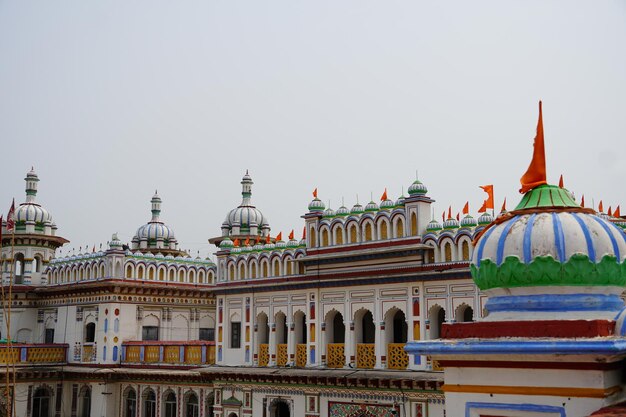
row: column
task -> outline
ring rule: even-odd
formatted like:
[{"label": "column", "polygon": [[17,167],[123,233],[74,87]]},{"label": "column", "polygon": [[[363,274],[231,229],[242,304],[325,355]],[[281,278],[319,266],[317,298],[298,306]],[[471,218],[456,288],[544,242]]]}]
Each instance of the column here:
[{"label": "column", "polygon": [[276,323],[274,322],[269,324],[270,328],[269,338],[268,342],[269,346],[269,361],[268,366],[276,366],[276,356],[277,352],[276,341]]},{"label": "column", "polygon": [[383,368],[382,359],[383,356],[386,356],[386,348],[385,325],[385,321],[380,321],[379,325],[375,325],[375,347],[376,363],[375,368]]},{"label": "column", "polygon": [[356,365],[356,355],[355,350],[356,350],[354,334],[354,321],[346,321],[344,327],[345,325],[345,338],[344,349],[346,361],[346,365],[352,363],[354,368]]}]

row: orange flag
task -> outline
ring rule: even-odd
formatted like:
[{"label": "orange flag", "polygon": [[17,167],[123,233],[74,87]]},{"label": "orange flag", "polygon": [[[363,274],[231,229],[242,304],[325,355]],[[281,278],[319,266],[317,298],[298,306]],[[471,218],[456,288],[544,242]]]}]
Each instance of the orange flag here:
[{"label": "orange flag", "polygon": [[303,229],[302,236],[302,240],[306,239],[306,226],[304,226]]},{"label": "orange flag", "polygon": [[486,186],[481,186],[479,187],[488,194],[488,198],[486,199],[484,204],[486,204],[486,209],[494,209],[493,185],[484,185]]},{"label": "orange flag", "polygon": [[235,238],[234,245],[235,247],[239,247],[240,241],[238,238],[236,240]]},{"label": "orange flag", "polygon": [[461,214],[457,213],[456,218],[457,221],[460,221],[460,215]]},{"label": "orange flag", "polygon": [[266,237],[265,242],[266,244],[270,244],[271,242],[269,233]]},{"label": "orange flag", "polygon": [[559,188],[564,188],[563,176],[561,173],[559,180]]},{"label": "orange flag", "polygon": [[584,193],[582,196],[581,202],[580,204],[583,209],[585,206],[585,204]]},{"label": "orange flag", "polygon": [[546,177],[545,149],[544,144],[544,137],[542,117],[542,102],[539,100],[539,113],[536,136],[534,142],[534,146],[533,157],[527,170],[520,180],[522,186],[519,193],[526,193],[532,189],[544,184],[547,184]]},{"label": "orange flag", "polygon": [[469,202],[466,202],[463,208],[462,214],[463,213],[464,215],[468,215],[469,213]]},{"label": "orange flag", "polygon": [[442,221],[446,222],[445,221],[445,209],[442,213]]},{"label": "orange flag", "polygon": [[250,238],[248,238],[250,237],[246,238],[244,245],[247,246],[249,246],[250,242]]},{"label": "orange flag", "polygon": [[318,193],[318,189],[316,187],[313,192],[313,194],[312,192],[314,198],[317,198]]},{"label": "orange flag", "polygon": [[612,213],[612,209],[611,206],[610,206],[607,213],[609,217],[613,215]]},{"label": "orange flag", "polygon": [[451,210],[451,206],[449,206],[448,215],[448,219],[452,219],[452,215],[451,212],[452,214]]},{"label": "orange flag", "polygon": [[598,211],[599,213],[603,213],[603,203],[601,199],[598,207]]},{"label": "orange flag", "polygon": [[484,200],[483,204],[482,205],[478,211],[479,213],[483,213],[487,211],[487,200]]},{"label": "orange flag", "polygon": [[294,239],[294,230],[292,229],[291,233],[289,235],[289,239],[292,240]]},{"label": "orange flag", "polygon": [[505,212],[506,210],[506,199],[505,197],[501,210],[501,212]]},{"label": "orange flag", "polygon": [[276,240],[277,242],[282,241],[282,232],[281,232],[277,235]]},{"label": "orange flag", "polygon": [[615,210],[613,214],[615,216],[613,217],[619,218],[621,217],[620,206],[618,205]]},{"label": "orange flag", "polygon": [[383,201],[387,200],[388,196],[387,198],[387,192],[386,187],[384,191],[384,192],[381,197],[381,201]]}]

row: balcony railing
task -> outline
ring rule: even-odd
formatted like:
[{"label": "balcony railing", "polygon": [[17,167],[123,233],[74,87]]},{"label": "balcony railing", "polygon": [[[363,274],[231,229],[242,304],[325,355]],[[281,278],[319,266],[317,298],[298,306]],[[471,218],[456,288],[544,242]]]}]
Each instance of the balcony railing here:
[{"label": "balcony railing", "polygon": [[296,347],[296,361],[295,366],[298,367],[306,367],[307,361],[307,344],[298,344]]},{"label": "balcony railing", "polygon": [[371,369],[375,367],[376,363],[375,344],[371,343],[357,343],[356,367],[360,369]]},{"label": "balcony railing", "polygon": [[409,363],[409,359],[408,355],[404,349],[406,343],[389,343],[387,346],[387,359],[388,363],[387,367],[390,369],[399,369],[401,370],[406,369]]},{"label": "balcony railing", "polygon": [[0,345],[0,364],[14,364],[18,366],[49,364],[67,364],[67,354],[68,344],[12,344],[11,349],[6,345]]},{"label": "balcony railing", "polygon": [[122,356],[121,360],[123,364],[133,364],[171,366],[197,366],[215,364],[215,343],[211,341],[129,341],[122,344]]},{"label": "balcony railing", "polygon": [[343,368],[345,365],[345,349],[343,343],[330,343],[327,347],[327,368]]},{"label": "balcony railing", "polygon": [[259,347],[258,365],[262,367],[264,367],[268,366],[269,362],[269,345],[267,344],[260,344]]},{"label": "balcony railing", "polygon": [[276,361],[277,366],[281,366],[282,367],[286,366],[288,362],[288,345],[286,344],[278,344],[277,347],[277,363]]}]

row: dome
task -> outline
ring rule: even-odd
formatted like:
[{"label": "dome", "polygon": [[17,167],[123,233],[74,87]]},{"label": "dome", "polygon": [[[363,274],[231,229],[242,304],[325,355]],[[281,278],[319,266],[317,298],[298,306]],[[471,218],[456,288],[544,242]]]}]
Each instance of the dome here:
[{"label": "dome", "polygon": [[485,212],[479,216],[478,221],[478,225],[482,225],[481,226],[490,224],[493,221],[493,217],[487,212]]},{"label": "dome", "polygon": [[139,227],[133,239],[133,242],[147,241],[149,249],[150,248],[156,247],[155,242],[160,241],[164,242],[168,247],[170,243],[177,244],[176,238],[173,229],[163,223],[160,219],[161,205],[162,201],[157,192],[155,190],[155,193],[151,200],[152,210],[151,208],[152,218],[148,223]]},{"label": "dome", "polygon": [[276,246],[275,244],[270,242],[270,243],[265,244],[264,247],[267,250],[273,250],[277,247]]},{"label": "dome", "polygon": [[279,241],[274,245],[276,245],[276,249],[284,249],[288,246],[287,245],[284,241]]},{"label": "dome", "polygon": [[306,239],[304,238],[302,239],[301,239],[299,243],[299,247],[306,247]]},{"label": "dome", "polygon": [[33,168],[26,174],[26,200],[26,201],[15,208],[14,218],[17,223],[34,223],[37,225],[44,225],[52,227],[54,223],[51,214],[43,207],[36,202],[37,187],[39,179]]},{"label": "dome", "polygon": [[242,251],[241,247],[233,247],[231,251],[231,254],[238,254],[242,252]]},{"label": "dome", "polygon": [[[262,235],[262,229],[267,229],[268,234],[270,229],[268,219],[262,213],[262,212],[253,205],[251,199],[253,182],[247,170],[241,181],[242,187],[242,201],[239,206],[229,211],[222,225],[224,233],[232,235]],[[253,227],[257,228],[256,234],[250,232]],[[233,227],[239,230],[233,233]]]},{"label": "dome", "polygon": [[370,201],[365,207],[365,212],[377,212],[379,209],[378,205],[373,201]]},{"label": "dome", "polygon": [[335,213],[336,216],[339,216],[344,217],[349,215],[350,213],[346,206],[341,205],[343,206],[339,207]]},{"label": "dome", "polygon": [[459,227],[459,221],[454,218],[447,218],[449,219],[445,220],[443,224],[443,228],[447,230],[460,228]]},{"label": "dome", "polygon": [[462,227],[469,228],[477,226],[477,222],[472,216],[468,214],[462,220],[461,218],[460,226]]},{"label": "dome", "polygon": [[425,195],[428,191],[426,186],[421,182],[419,180],[415,180],[409,187],[408,189],[408,193],[410,196],[417,195]]},{"label": "dome", "polygon": [[325,207],[324,203],[318,198],[316,197],[309,203],[308,208],[310,212],[323,212],[325,208]]},{"label": "dome", "polygon": [[287,248],[295,248],[299,246],[299,245],[298,241],[294,239],[290,239],[286,244]]},{"label": "dome", "polygon": [[[623,266],[626,255],[626,235],[613,224],[596,215],[593,210],[580,207],[566,192],[556,186],[542,185],[527,192],[515,210],[485,229],[477,241],[472,257],[472,276],[481,290],[489,290],[497,288],[516,288],[544,286],[567,286],[578,287],[580,292],[587,292],[582,287],[603,286],[601,287],[618,286],[617,294],[621,294],[626,283],[626,270]],[[610,292],[606,287],[602,291]]]},{"label": "dome", "polygon": [[333,210],[329,207],[323,213],[323,218],[331,218],[335,216],[335,211]]},{"label": "dome", "polygon": [[405,197],[406,196],[402,195],[397,199],[399,200],[396,200],[395,205],[396,207],[400,207],[404,206],[405,202]]},{"label": "dome", "polygon": [[391,210],[393,209],[395,205],[393,201],[389,199],[386,199],[381,202],[380,207],[381,210]]},{"label": "dome", "polygon": [[442,230],[442,226],[439,222],[434,219],[430,221],[427,226],[426,229],[427,232],[436,232]]},{"label": "dome", "polygon": [[229,249],[234,247],[234,243],[233,242],[230,238],[226,237],[219,245],[220,249]]},{"label": "dome", "polygon": [[352,208],[350,211],[351,214],[362,214],[364,211],[362,206],[358,203],[356,203]]}]

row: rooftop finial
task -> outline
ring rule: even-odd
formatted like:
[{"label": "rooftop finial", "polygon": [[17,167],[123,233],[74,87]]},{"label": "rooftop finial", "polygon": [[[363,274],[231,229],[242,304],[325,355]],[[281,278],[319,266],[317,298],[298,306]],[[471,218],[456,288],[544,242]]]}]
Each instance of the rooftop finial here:
[{"label": "rooftop finial", "polygon": [[252,206],[251,199],[251,193],[252,195],[251,189],[253,182],[249,174],[249,170],[246,170],[246,173],[242,179],[241,183],[242,185],[242,202],[240,206]]}]

